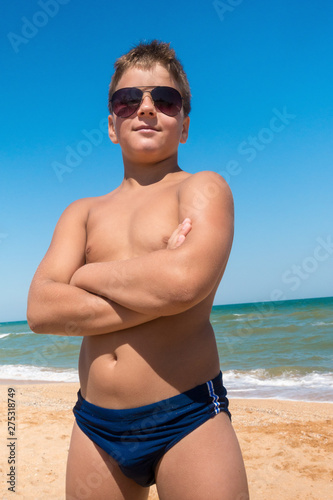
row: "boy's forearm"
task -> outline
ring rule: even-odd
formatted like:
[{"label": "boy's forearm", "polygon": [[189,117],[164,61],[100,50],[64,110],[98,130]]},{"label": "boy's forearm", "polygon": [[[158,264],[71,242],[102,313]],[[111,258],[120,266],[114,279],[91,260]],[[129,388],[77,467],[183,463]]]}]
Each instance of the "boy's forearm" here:
[{"label": "boy's forearm", "polygon": [[123,306],[144,314],[158,314],[159,316],[175,314],[181,312],[191,306],[195,296],[191,279],[190,268],[184,257],[184,251],[180,255],[180,250],[166,250],[157,251],[140,257],[123,261],[115,261],[89,264],[82,267],[74,274],[72,281],[76,286],[105,297]]},{"label": "boy's forearm", "polygon": [[173,240],[173,235],[182,236],[180,246],[173,242],[166,248],[148,253],[131,259],[107,262],[98,262],[85,265],[77,269],[71,279],[71,283],[80,288],[107,298],[125,307],[143,314],[163,316],[178,314],[193,307],[208,296],[221,279],[231,248],[233,229],[233,220],[232,203],[230,202],[227,208],[212,204],[205,214],[196,219],[196,229],[188,236],[189,224],[183,225],[187,218],[181,225],[178,234],[176,230],[168,241]]},{"label": "boy's forearm", "polygon": [[88,336],[104,334],[129,328],[155,319],[157,315],[145,315],[126,308],[105,298],[98,296],[71,285],[49,281],[43,284],[35,285],[29,293],[27,317],[30,328],[37,333],[76,336]]}]

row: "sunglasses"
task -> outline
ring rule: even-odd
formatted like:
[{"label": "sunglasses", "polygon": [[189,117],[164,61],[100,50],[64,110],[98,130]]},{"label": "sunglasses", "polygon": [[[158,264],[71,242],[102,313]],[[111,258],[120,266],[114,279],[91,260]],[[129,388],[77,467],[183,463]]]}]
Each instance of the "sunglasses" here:
[{"label": "sunglasses", "polygon": [[155,108],[164,114],[172,117],[177,115],[180,111],[182,107],[182,101],[183,99],[180,93],[174,88],[166,86],[158,86],[150,91],[141,89],[146,89],[146,87],[139,88],[135,87],[122,88],[113,93],[111,100],[112,111],[119,117],[125,118],[129,117],[137,111],[141,104],[144,94],[148,92],[153,100]]}]

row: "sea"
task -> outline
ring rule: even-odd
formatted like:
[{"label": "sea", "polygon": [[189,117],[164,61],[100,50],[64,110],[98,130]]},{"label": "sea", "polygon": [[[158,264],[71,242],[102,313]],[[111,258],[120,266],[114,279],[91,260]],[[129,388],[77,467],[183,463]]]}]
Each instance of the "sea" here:
[{"label": "sea", "polygon": [[[316,402],[333,402],[333,297],[322,298],[213,306],[211,314],[211,322],[215,331],[224,383],[230,398],[243,398],[296,400]],[[4,384],[10,380],[14,383],[33,382],[78,382],[77,364],[82,337],[74,337],[33,334],[26,321],[0,323],[0,383]]]}]

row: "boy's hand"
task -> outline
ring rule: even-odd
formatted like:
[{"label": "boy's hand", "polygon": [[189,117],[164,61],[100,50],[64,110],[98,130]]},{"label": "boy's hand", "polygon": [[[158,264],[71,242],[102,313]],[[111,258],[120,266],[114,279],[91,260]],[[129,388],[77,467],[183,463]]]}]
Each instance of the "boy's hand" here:
[{"label": "boy's hand", "polygon": [[191,219],[187,218],[185,218],[183,222],[180,224],[178,226],[172,234],[168,240],[167,249],[175,249],[181,245],[184,242],[187,235],[191,230],[192,228],[192,223]]}]

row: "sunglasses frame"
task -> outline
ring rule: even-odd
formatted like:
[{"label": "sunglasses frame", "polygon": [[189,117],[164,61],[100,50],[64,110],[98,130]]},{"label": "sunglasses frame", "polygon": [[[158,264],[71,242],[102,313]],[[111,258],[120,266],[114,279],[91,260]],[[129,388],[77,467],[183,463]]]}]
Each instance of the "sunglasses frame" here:
[{"label": "sunglasses frame", "polygon": [[[121,88],[117,90],[113,93],[111,97],[111,101],[112,111],[119,117],[123,118],[127,118],[131,116],[140,108],[142,101],[148,92],[155,108],[159,111],[167,116],[173,117],[180,113],[183,106],[183,101],[184,99],[176,88],[168,86],[158,86],[154,87],[148,86],[139,86],[137,87],[127,87]],[[114,97],[119,91],[128,90],[134,90],[132,89],[139,90],[142,92],[141,100],[138,103],[137,107],[134,107],[132,112],[128,115],[124,116],[117,114],[114,110],[114,104],[113,106]],[[156,89],[162,89],[160,88],[171,90],[178,94],[181,100],[181,105],[177,113],[171,115],[162,111],[156,103],[152,94]]]}]

